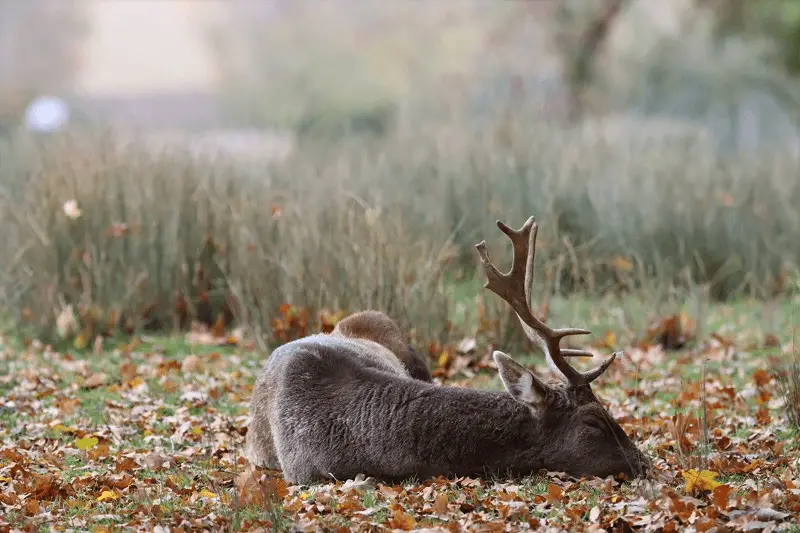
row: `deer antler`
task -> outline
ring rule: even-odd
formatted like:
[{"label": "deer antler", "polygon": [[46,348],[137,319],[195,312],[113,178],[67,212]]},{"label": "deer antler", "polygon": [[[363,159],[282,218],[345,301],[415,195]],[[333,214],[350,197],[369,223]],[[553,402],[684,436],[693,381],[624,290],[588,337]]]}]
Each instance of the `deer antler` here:
[{"label": "deer antler", "polygon": [[560,348],[560,340],[567,336],[589,334],[588,330],[577,328],[552,328],[536,317],[530,309],[531,285],[533,281],[535,249],[538,227],[532,215],[519,230],[513,230],[498,219],[497,226],[511,240],[513,248],[512,269],[504,275],[491,263],[486,247],[485,240],[475,245],[487,278],[484,287],[490,290],[507,302],[518,317],[528,338],[542,348],[552,370],[563,377],[572,386],[587,385],[603,374],[618,355],[614,353],[596,368],[582,373],[571,366],[564,358],[568,356],[593,356],[585,350],[565,349]]}]

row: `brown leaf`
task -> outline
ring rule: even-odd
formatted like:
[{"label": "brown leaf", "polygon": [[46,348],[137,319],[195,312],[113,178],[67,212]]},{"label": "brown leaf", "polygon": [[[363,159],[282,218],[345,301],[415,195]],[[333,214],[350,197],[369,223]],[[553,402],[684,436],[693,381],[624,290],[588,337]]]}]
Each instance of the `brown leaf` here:
[{"label": "brown leaf", "polygon": [[144,457],[143,461],[146,466],[152,470],[157,471],[166,465],[168,468],[169,464],[169,459],[163,456],[153,452],[151,452]]},{"label": "brown leaf", "polygon": [[274,505],[276,501],[286,497],[289,493],[284,480],[279,478],[270,477],[266,472],[256,468],[251,464],[235,479],[235,484],[237,488],[240,505],[248,505],[265,506]]},{"label": "brown leaf", "polygon": [[551,504],[562,501],[564,494],[563,489],[553,483],[549,483],[547,489],[547,501]]},{"label": "brown leaf", "polygon": [[410,515],[399,509],[394,511],[392,518],[388,522],[389,526],[394,529],[406,530],[406,531],[414,529],[416,524],[414,518]]},{"label": "brown leaf", "polygon": [[184,372],[192,373],[202,371],[203,367],[202,360],[196,355],[192,354],[187,357],[183,360],[182,368]]},{"label": "brown leaf", "polygon": [[106,444],[100,444],[88,450],[88,455],[90,459],[95,460],[104,458],[108,456],[110,452],[110,447]]},{"label": "brown leaf", "polygon": [[105,384],[107,379],[107,375],[103,372],[92,374],[84,383],[84,388],[89,389],[96,388],[101,386]]},{"label": "brown leaf", "polygon": [[24,507],[24,511],[26,515],[31,516],[38,514],[40,511],[40,504],[38,500],[32,498],[25,501]]},{"label": "brown leaf", "polygon": [[446,494],[437,494],[434,499],[433,509],[435,514],[442,515],[447,515],[448,511],[448,498]]},{"label": "brown leaf", "polygon": [[121,472],[132,471],[140,468],[140,465],[133,459],[129,457],[121,457],[117,462],[116,467],[116,472]]},{"label": "brown leaf", "polygon": [[713,504],[718,510],[723,512],[727,510],[728,505],[728,501],[731,490],[731,486],[724,484],[718,486],[713,489]]},{"label": "brown leaf", "polygon": [[695,521],[694,526],[696,530],[701,533],[708,531],[717,525],[717,519],[708,517],[700,517]]},{"label": "brown leaf", "polygon": [[137,369],[135,364],[130,361],[126,361],[121,364],[119,371],[123,381],[127,382],[133,380],[137,375]]},{"label": "brown leaf", "polygon": [[776,334],[768,333],[765,335],[764,344],[765,347],[776,347],[780,346],[780,342]]},{"label": "brown leaf", "polygon": [[772,376],[766,371],[762,369],[759,369],[754,372],[753,377],[755,382],[758,387],[762,387],[768,384],[772,380]]}]

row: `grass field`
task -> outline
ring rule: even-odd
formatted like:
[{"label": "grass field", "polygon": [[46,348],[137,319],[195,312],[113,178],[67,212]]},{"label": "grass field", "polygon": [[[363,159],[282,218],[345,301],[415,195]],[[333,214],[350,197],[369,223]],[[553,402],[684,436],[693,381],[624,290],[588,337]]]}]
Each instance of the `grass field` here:
[{"label": "grass field", "polygon": [[[691,341],[684,349],[666,351],[656,341],[645,341],[645,330],[618,317],[646,315],[641,303],[574,299],[550,303],[550,322],[586,324],[595,333],[588,341],[599,353],[622,347],[626,353],[594,388],[623,427],[655,461],[654,477],[645,483],[620,484],[611,480],[577,480],[555,473],[543,473],[524,479],[417,479],[390,486],[372,479],[338,480],[319,486],[287,486],[276,471],[253,471],[241,456],[252,384],[266,357],[244,339],[224,345],[204,333],[100,343],[78,352],[70,346],[47,347],[10,337],[2,340],[0,364],[0,531],[24,530],[116,531],[120,530],[223,531],[378,531],[423,529],[435,531],[509,531],[552,527],[572,531],[606,529],[660,531],[765,528],[800,531],[791,521],[800,511],[800,433],[788,423],[776,376],[780,367],[774,358],[791,351],[800,300],[769,307],[747,301],[706,309],[705,333],[698,337],[691,308],[685,310],[683,334]],[[495,370],[486,364],[490,347],[479,337],[473,353],[430,354],[437,379],[451,385],[499,388]],[[512,353],[541,372],[545,366],[537,355]]]}]

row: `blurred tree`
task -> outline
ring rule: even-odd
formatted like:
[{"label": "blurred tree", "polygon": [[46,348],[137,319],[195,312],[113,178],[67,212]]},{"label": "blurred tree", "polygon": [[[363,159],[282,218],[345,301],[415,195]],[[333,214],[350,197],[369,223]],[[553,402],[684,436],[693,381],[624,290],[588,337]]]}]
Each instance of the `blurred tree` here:
[{"label": "blurred tree", "polygon": [[79,0],[0,0],[0,127],[9,127],[20,119],[28,102],[38,94],[49,92],[62,93],[69,91],[79,70],[81,62],[81,47],[88,30],[85,10],[86,2]]},{"label": "blurred tree", "polygon": [[228,3],[228,17],[213,30],[211,44],[216,57],[221,86],[229,112],[242,123],[293,128],[301,133],[323,130],[339,133],[344,129],[380,132],[385,130],[397,106],[424,95],[431,95],[444,79],[453,79],[466,74],[474,67],[473,60],[482,43],[482,28],[491,23],[493,14],[506,6],[472,0],[457,3],[307,1],[275,2],[232,0]]},{"label": "blurred tree", "polygon": [[[491,30],[490,45],[486,50],[486,54],[494,54],[500,46],[524,47],[526,40],[529,46],[534,43],[538,35],[548,34],[549,46],[558,58],[562,84],[566,92],[566,106],[564,119],[577,120],[592,107],[591,103],[597,71],[597,64],[616,25],[623,16],[626,8],[634,0],[527,0],[522,2],[513,2],[501,23]],[[525,57],[528,64],[511,68],[518,74],[532,71],[531,57]]]}]

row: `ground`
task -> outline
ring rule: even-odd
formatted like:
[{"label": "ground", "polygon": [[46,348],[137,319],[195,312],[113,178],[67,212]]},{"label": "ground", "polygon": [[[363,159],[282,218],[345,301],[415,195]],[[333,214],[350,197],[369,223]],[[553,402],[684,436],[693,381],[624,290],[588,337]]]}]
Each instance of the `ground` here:
[{"label": "ground", "polygon": [[[768,530],[800,531],[800,437],[788,419],[774,357],[793,350],[790,312],[797,300],[778,307],[779,318],[766,318],[761,304],[717,306],[709,310],[703,338],[676,350],[664,350],[665,338],[646,340],[646,334],[604,328],[612,309],[602,316],[583,315],[596,333],[590,341],[599,354],[623,347],[625,356],[593,387],[625,429],[654,460],[654,476],[646,482],[622,483],[609,479],[576,480],[560,474],[542,472],[525,479],[430,479],[387,485],[372,479],[339,480],[320,486],[287,486],[278,472],[252,469],[241,455],[253,382],[266,356],[245,341],[225,343],[208,335],[106,340],[84,350],[4,338],[0,354],[0,531],[74,530],[221,531],[324,530],[328,531],[447,530],[513,531],[526,529],[683,531]],[[500,387],[486,343],[467,339],[461,346],[431,360],[439,379],[449,384],[490,388]],[[546,369],[535,355],[512,354],[543,373]],[[676,317],[690,341],[695,327],[690,316]]]}]

